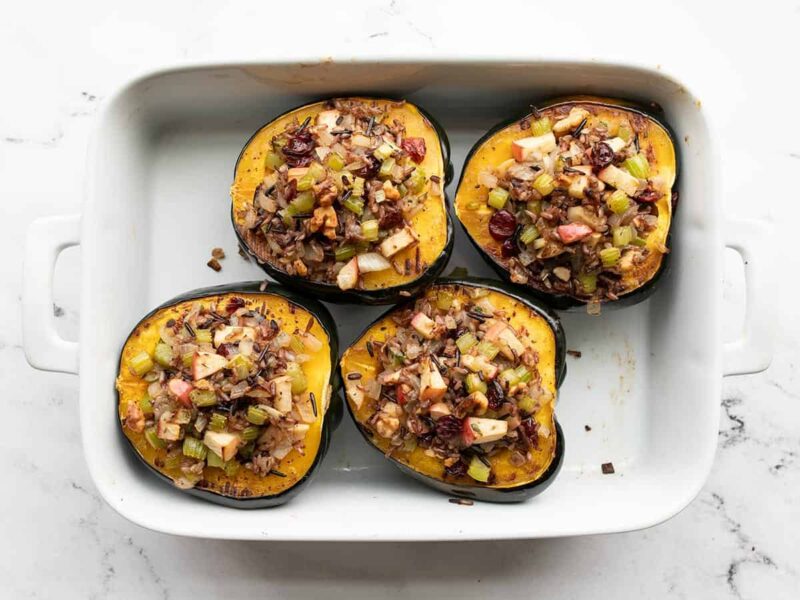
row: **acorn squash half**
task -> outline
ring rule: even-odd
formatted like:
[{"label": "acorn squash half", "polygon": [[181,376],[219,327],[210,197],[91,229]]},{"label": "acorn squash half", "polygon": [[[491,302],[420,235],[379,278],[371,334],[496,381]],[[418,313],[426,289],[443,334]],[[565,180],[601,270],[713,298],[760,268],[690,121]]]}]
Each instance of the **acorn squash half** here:
[{"label": "acorn squash half", "polygon": [[484,259],[506,280],[525,287],[530,293],[557,309],[589,305],[590,313],[604,305],[612,307],[636,304],[651,294],[668,265],[668,245],[673,216],[678,160],[673,136],[657,110],[614,99],[583,96],[545,102],[523,117],[496,127],[476,143],[468,155],[456,193],[455,212],[465,232]]},{"label": "acorn squash half", "polygon": [[377,451],[387,456],[401,471],[442,492],[456,496],[494,502],[519,502],[538,494],[551,484],[562,465],[565,441],[554,412],[557,393],[566,373],[564,333],[558,319],[549,309],[502,282],[474,278],[438,279],[421,297],[383,313],[344,353],[339,364],[348,410],[366,441]]},{"label": "acorn squash half", "polygon": [[327,452],[332,432],[340,421],[342,408],[338,393],[338,377],[334,365],[338,355],[336,328],[329,313],[321,304],[273,284],[261,292],[259,283],[241,283],[194,290],[172,299],[147,314],[132,331],[122,348],[116,385],[120,428],[137,457],[157,476],[194,496],[234,508],[260,508],[281,505],[299,493],[308,483]]},{"label": "acorn squash half", "polygon": [[422,109],[409,102],[378,98],[352,97],[318,101],[289,111],[260,128],[247,142],[237,160],[231,192],[233,225],[241,246],[273,279],[326,301],[371,304],[392,304],[421,290],[443,271],[455,243],[444,190],[452,175],[448,141],[444,130]]}]

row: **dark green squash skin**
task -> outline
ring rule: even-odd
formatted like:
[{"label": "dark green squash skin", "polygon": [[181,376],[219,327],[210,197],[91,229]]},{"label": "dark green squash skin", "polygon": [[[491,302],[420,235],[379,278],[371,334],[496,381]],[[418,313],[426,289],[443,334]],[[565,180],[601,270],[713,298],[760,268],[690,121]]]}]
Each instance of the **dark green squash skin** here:
[{"label": "dark green squash skin", "polygon": [[[495,503],[514,503],[524,501],[541,493],[552,483],[562,467],[565,449],[565,441],[562,429],[554,413],[553,417],[557,438],[555,454],[549,468],[536,480],[515,487],[491,488],[479,485],[471,485],[457,484],[425,475],[404,464],[389,457],[388,458],[400,471],[427,486],[449,495],[469,499]],[[556,389],[560,388],[566,376],[566,341],[563,328],[558,317],[551,309],[532,298],[517,286],[512,286],[504,282],[490,279],[460,276],[439,278],[433,285],[457,285],[489,289],[506,295],[524,304],[539,314],[548,324],[554,332],[556,347],[555,359],[556,375]],[[371,442],[371,433],[359,423],[343,391],[343,401],[357,429],[370,447],[384,456],[382,451]],[[405,304],[393,307],[382,314],[363,330],[355,339],[359,340],[375,323],[384,319],[392,313],[407,307],[413,300]],[[338,368],[340,381],[343,377],[340,361]]]},{"label": "dark green squash skin", "polygon": [[[340,393],[341,381],[338,370],[333,368],[338,360],[338,339],[336,327],[332,317],[328,311],[320,302],[274,284],[269,285],[264,291],[260,291],[261,282],[243,282],[196,289],[177,296],[155,308],[142,318],[132,330],[136,329],[140,323],[166,308],[185,301],[224,294],[260,294],[281,296],[314,315],[318,320],[329,337],[331,368],[329,384],[331,388],[330,404],[322,424],[320,432],[321,436],[318,451],[314,461],[304,476],[293,486],[276,495],[235,498],[197,487],[179,491],[213,503],[233,508],[248,509],[269,508],[286,503],[298,494],[308,485],[324,458],[329,448],[331,436],[340,423],[343,413]],[[132,442],[125,436],[121,420],[115,416],[121,435],[141,462],[154,474],[172,488],[177,490],[171,479],[153,467],[136,449]],[[118,390],[116,396],[118,405],[120,400]]]},{"label": "dark green squash skin", "polygon": [[[663,110],[657,104],[646,107],[630,100],[614,99],[594,100],[577,96],[563,96],[535,104],[539,110],[577,102],[620,108],[636,113],[656,122],[663,127],[671,139],[676,159],[676,174],[673,186],[673,198],[679,182],[680,162],[679,146],[675,142],[676,136],[663,117]],[[588,301],[571,295],[547,293],[529,286],[512,282],[509,273],[505,267],[488,254],[470,234],[460,219],[456,216],[464,233],[483,260],[505,281],[514,286],[525,290],[527,294],[545,303],[556,310],[568,312],[578,312],[585,309]],[[635,305],[647,299],[658,289],[660,282],[670,270],[671,252],[663,255],[660,268],[647,282],[622,296],[616,301],[602,301],[603,310],[622,308]],[[501,122],[493,127],[474,144],[465,158],[457,189],[459,189],[467,166],[474,153],[497,132],[532,115],[527,113],[519,117]],[[675,215],[676,201],[673,199],[672,213],[666,245],[670,247],[672,224]]]},{"label": "dark green squash skin", "polygon": [[[432,283],[445,269],[453,251],[454,245],[454,231],[449,208],[450,202],[444,189],[452,180],[454,171],[451,161],[449,140],[443,127],[426,111],[418,105],[412,103],[435,130],[438,136],[443,157],[445,179],[442,186],[447,227],[446,245],[439,257],[416,279],[406,284],[383,289],[369,290],[342,290],[335,284],[316,282],[300,277],[293,276],[261,259],[250,249],[237,228],[232,205],[230,215],[233,228],[240,246],[255,263],[269,276],[286,286],[331,303],[378,305],[394,304],[418,293]],[[234,167],[234,174],[244,152],[257,133],[274,121],[293,111],[326,100],[316,100],[285,111],[257,129],[244,145]],[[355,94],[354,98],[395,100],[391,98]],[[345,98],[350,96],[341,95],[336,97]]]}]

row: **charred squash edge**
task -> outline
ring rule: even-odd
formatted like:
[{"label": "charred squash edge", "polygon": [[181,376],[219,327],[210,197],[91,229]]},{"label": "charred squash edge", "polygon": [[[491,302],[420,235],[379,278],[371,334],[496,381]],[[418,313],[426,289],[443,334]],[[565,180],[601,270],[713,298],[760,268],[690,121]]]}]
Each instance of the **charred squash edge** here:
[{"label": "charred squash edge", "polygon": [[[664,118],[664,110],[654,102],[646,106],[639,102],[617,98],[583,95],[569,95],[556,97],[533,103],[540,110],[552,108],[565,104],[582,103],[621,109],[633,112],[653,121],[663,128],[672,143],[675,154],[675,179],[672,186],[673,195],[678,188],[681,162],[680,152],[674,132]],[[505,281],[559,311],[578,312],[587,305],[588,301],[563,294],[551,294],[523,285],[513,283],[506,268],[485,252],[479,243],[475,240],[457,214],[454,200],[454,213],[464,233],[483,260]],[[673,202],[669,228],[665,244],[671,251],[662,255],[661,265],[654,275],[646,282],[614,301],[603,301],[603,310],[632,306],[645,300],[655,292],[660,282],[670,270],[672,249],[669,244],[671,239],[673,225],[677,203]],[[466,168],[475,152],[496,133],[518,122],[532,113],[527,112],[517,117],[503,122],[494,126],[475,143],[465,157],[455,195],[457,199]]]},{"label": "charred squash edge", "polygon": [[[554,411],[553,418],[557,439],[553,459],[545,472],[535,480],[516,487],[491,488],[478,485],[454,484],[425,475],[398,461],[390,458],[391,463],[402,472],[427,486],[449,495],[459,497],[494,503],[512,503],[524,501],[539,494],[551,485],[562,467],[565,449],[565,441],[562,429]],[[473,287],[488,289],[508,296],[532,309],[543,318],[553,331],[555,338],[556,389],[560,388],[566,376],[566,341],[563,328],[557,315],[518,288],[497,280],[472,277],[444,277],[435,281],[431,287],[439,285],[451,285]],[[383,456],[383,452],[372,442],[354,413],[342,387],[343,401],[356,428],[370,447]],[[380,315],[354,338],[354,343],[361,339],[373,326],[393,313],[404,308],[413,303],[413,299],[406,303],[395,306]],[[343,380],[341,357],[338,365],[339,379]]]},{"label": "charred squash edge", "polygon": [[[226,294],[278,295],[310,312],[319,322],[329,337],[331,368],[329,383],[331,388],[329,405],[320,430],[320,439],[319,446],[315,459],[303,477],[291,487],[277,494],[242,498],[235,498],[212,491],[199,488],[178,491],[227,507],[243,509],[253,509],[273,507],[286,503],[298,494],[308,485],[324,458],[329,448],[331,436],[341,420],[343,412],[339,390],[341,383],[338,370],[334,367],[338,358],[338,338],[334,322],[329,312],[321,303],[274,284],[269,285],[264,291],[259,290],[262,282],[243,282],[196,289],[179,295],[163,303],[141,318],[131,330],[135,331],[141,323],[155,315],[162,310],[179,303],[195,299]],[[117,413],[120,400],[119,392],[115,387],[116,398],[115,419],[119,425],[120,434],[131,448],[133,454],[146,466],[148,471],[152,473],[175,489],[172,479],[159,471],[140,454],[133,443],[124,433],[124,425]],[[123,344],[123,350],[130,337],[130,333]],[[117,364],[121,364],[122,351]]]},{"label": "charred squash edge", "polygon": [[336,284],[315,282],[299,277],[292,276],[261,259],[251,250],[238,229],[232,202],[230,215],[232,225],[240,246],[255,263],[271,277],[282,284],[307,294],[312,294],[327,302],[373,305],[383,305],[396,303],[416,294],[429,285],[444,271],[452,254],[454,246],[454,230],[449,208],[451,203],[444,189],[453,179],[453,166],[451,162],[449,140],[443,127],[424,109],[418,105],[403,99],[398,99],[382,96],[367,96],[360,94],[342,94],[327,98],[310,101],[287,110],[256,129],[244,145],[234,165],[234,178],[241,158],[252,141],[260,131],[275,121],[292,112],[308,106],[336,98],[358,98],[366,100],[382,100],[398,102],[407,102],[413,105],[435,130],[439,139],[443,160],[444,177],[442,192],[447,229],[445,245],[439,257],[429,266],[425,272],[414,280],[403,285],[375,290],[340,290]]}]

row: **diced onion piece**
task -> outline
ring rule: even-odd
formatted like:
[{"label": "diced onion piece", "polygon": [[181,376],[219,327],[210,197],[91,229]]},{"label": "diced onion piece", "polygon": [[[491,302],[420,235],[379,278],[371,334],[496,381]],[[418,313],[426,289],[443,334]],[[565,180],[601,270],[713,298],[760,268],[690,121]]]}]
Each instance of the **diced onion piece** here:
[{"label": "diced onion piece", "polygon": [[370,252],[368,253],[357,255],[357,264],[359,273],[377,272],[391,268],[391,265],[389,261],[381,255],[375,252]]},{"label": "diced onion piece", "polygon": [[340,289],[344,290],[353,289],[358,282],[359,272],[358,262],[356,258],[352,258],[339,272],[337,275],[337,284]]}]

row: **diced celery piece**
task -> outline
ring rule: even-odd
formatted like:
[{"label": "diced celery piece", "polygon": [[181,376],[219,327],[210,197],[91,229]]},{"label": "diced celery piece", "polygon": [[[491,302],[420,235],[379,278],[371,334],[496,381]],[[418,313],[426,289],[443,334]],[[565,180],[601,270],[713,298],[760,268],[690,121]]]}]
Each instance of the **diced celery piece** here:
[{"label": "diced celery piece", "polygon": [[351,193],[351,197],[362,197],[364,194],[364,190],[365,180],[360,177],[355,177],[352,184]]},{"label": "diced celery piece", "polygon": [[252,405],[248,407],[246,417],[249,422],[255,425],[263,425],[268,417],[268,413],[264,410],[256,406]]},{"label": "diced celery piece", "polygon": [[311,190],[315,182],[315,178],[309,173],[307,173],[297,180],[296,189],[301,192]]},{"label": "diced celery piece", "polygon": [[619,137],[626,142],[630,140],[633,134],[633,133],[630,127],[627,123],[621,123],[617,133],[617,137]]},{"label": "diced celery piece", "polygon": [[600,249],[599,255],[603,266],[607,267],[611,267],[617,264],[621,256],[621,252],[619,248],[615,247]]},{"label": "diced celery piece", "polygon": [[154,409],[153,410],[152,400],[148,394],[139,399],[139,406],[145,416],[149,416],[153,415]]},{"label": "diced celery piece", "polygon": [[539,237],[539,232],[535,225],[529,223],[523,230],[520,234],[519,239],[523,244],[529,244]]},{"label": "diced celery piece", "polygon": [[210,329],[195,329],[195,335],[196,341],[200,344],[206,344],[212,342],[212,333]]},{"label": "diced celery piece", "polygon": [[261,430],[258,426],[248,426],[241,431],[241,437],[244,441],[249,442],[255,440],[259,437]]},{"label": "diced celery piece", "polygon": [[340,171],[344,168],[345,164],[344,159],[337,153],[333,152],[328,155],[327,160],[327,166],[331,169],[336,171]]},{"label": "diced celery piece", "polygon": [[309,214],[313,209],[316,202],[312,191],[304,191],[299,193],[291,202],[289,208],[293,208],[293,216],[299,214]]},{"label": "diced celery piece", "polygon": [[227,367],[233,371],[238,381],[245,380],[249,375],[250,371],[253,366],[253,362],[250,358],[240,354],[231,359],[228,363]]},{"label": "diced celery piece", "polygon": [[622,214],[626,212],[631,204],[627,194],[621,190],[616,190],[607,198],[607,206],[616,214]]},{"label": "diced celery piece", "polygon": [[499,376],[500,380],[508,387],[511,387],[519,383],[519,378],[517,373],[513,368],[508,368],[501,372]]},{"label": "diced celery piece", "polygon": [[390,157],[394,151],[394,147],[390,144],[383,142],[373,153],[373,155],[380,160],[384,161]]},{"label": "diced celery piece", "polygon": [[355,247],[351,245],[345,245],[337,248],[334,253],[335,255],[335,260],[339,262],[343,262],[348,260],[352,258],[355,254]]},{"label": "diced celery piece", "polygon": [[391,158],[387,158],[387,159],[383,161],[379,170],[379,178],[383,179],[387,179],[391,178],[392,172],[394,168],[396,163],[395,159]]},{"label": "diced celery piece", "polygon": [[325,178],[326,174],[325,168],[319,163],[315,162],[309,166],[309,169],[306,176],[310,176],[314,182],[320,181]]},{"label": "diced celery piece", "polygon": [[287,375],[292,379],[292,393],[297,394],[301,393],[307,389],[307,378],[299,363],[289,363],[287,366]]},{"label": "diced celery piece", "polygon": [[221,457],[219,457],[216,453],[212,452],[208,452],[206,458],[206,462],[208,467],[220,468],[224,468],[225,464]]},{"label": "diced celery piece", "polygon": [[227,423],[227,416],[220,413],[212,413],[208,426],[210,430],[218,432],[226,429]]},{"label": "diced celery piece", "polygon": [[195,352],[187,352],[181,356],[181,361],[184,368],[189,368],[192,366]]},{"label": "diced celery piece", "polygon": [[466,380],[465,380],[468,393],[472,393],[478,391],[485,394],[487,390],[487,386],[486,382],[482,380],[478,374],[474,373],[470,373],[466,376]]},{"label": "diced celery piece", "polygon": [[[238,455],[246,460],[251,458],[253,452],[255,448],[255,443],[256,442],[252,441],[242,446],[238,450]],[[233,462],[232,460],[228,463]]]},{"label": "diced celery piece", "polygon": [[633,240],[633,229],[629,226],[619,226],[612,229],[613,244],[617,247],[623,247],[628,245]]},{"label": "diced celery piece", "polygon": [[188,457],[203,460],[206,458],[207,450],[206,446],[204,445],[202,441],[196,438],[187,436],[184,440],[182,450],[184,455]]},{"label": "diced celery piece", "polygon": [[640,179],[646,179],[649,175],[649,164],[647,158],[642,152],[625,160],[621,165],[633,176]]},{"label": "diced celery piece", "polygon": [[531,135],[537,137],[546,134],[552,130],[552,121],[547,117],[543,117],[543,118],[532,121],[530,129]]},{"label": "diced celery piece", "polygon": [[234,459],[232,459],[225,463],[225,472],[228,477],[232,477],[236,475],[240,467],[240,463]]},{"label": "diced celery piece", "polygon": [[405,185],[414,193],[419,193],[423,191],[427,181],[427,177],[425,171],[421,167],[417,167],[412,173],[410,177],[405,181]]},{"label": "diced celery piece", "polygon": [[165,448],[167,444],[165,441],[158,438],[157,433],[155,427],[150,427],[145,429],[144,436],[147,441],[153,448],[158,449]]},{"label": "diced celery piece", "polygon": [[459,337],[456,341],[456,344],[460,352],[463,354],[467,353],[471,348],[475,346],[478,342],[475,336],[470,332],[466,332]]},{"label": "diced celery piece", "polygon": [[503,209],[507,201],[510,193],[506,190],[498,187],[493,189],[489,193],[487,203],[492,207],[498,210]]},{"label": "diced celery piece", "polygon": [[491,474],[491,468],[484,463],[478,456],[473,456],[468,467],[467,474],[476,481],[484,483],[488,482]]},{"label": "diced celery piece", "polygon": [[189,395],[190,399],[194,405],[200,408],[214,406],[217,404],[217,398],[216,393],[212,390],[207,390],[193,389]]},{"label": "diced celery piece", "polygon": [[280,154],[276,152],[267,152],[265,159],[265,163],[266,167],[273,170],[277,170],[284,162]]},{"label": "diced celery piece", "polygon": [[439,310],[449,310],[452,305],[453,301],[453,293],[442,291],[437,293],[437,298],[436,305]]},{"label": "diced celery piece", "polygon": [[532,374],[526,366],[521,365],[514,370],[520,383],[528,383],[532,378]]},{"label": "diced celery piece", "polygon": [[542,208],[542,200],[531,200],[527,202],[527,210],[532,213],[536,215],[540,215]]},{"label": "diced celery piece", "polygon": [[476,348],[479,354],[484,355],[489,361],[493,360],[499,352],[499,348],[491,342],[484,340],[479,343]]},{"label": "diced celery piece", "polygon": [[636,236],[631,240],[631,244],[636,245],[634,246],[642,247],[646,246],[647,243],[646,238],[641,238],[643,237]]},{"label": "diced celery piece", "polygon": [[548,173],[542,173],[534,180],[533,185],[534,189],[542,196],[546,196],[552,193],[555,188],[555,182],[552,176]]},{"label": "diced celery piece", "polygon": [[361,223],[362,236],[369,241],[377,241],[379,236],[379,224],[378,220],[372,219]]},{"label": "diced celery piece", "polygon": [[164,342],[159,342],[156,347],[154,353],[154,358],[157,363],[164,367],[168,367],[172,365],[173,355],[172,348]]},{"label": "diced celery piece", "polygon": [[359,216],[362,216],[364,204],[362,199],[355,197],[351,196],[342,203],[344,207]]},{"label": "diced celery piece", "polygon": [[580,273],[577,277],[583,291],[587,293],[592,293],[596,291],[597,283],[597,275],[594,273]]},{"label": "diced celery piece", "polygon": [[129,362],[129,367],[133,373],[140,377],[141,377],[151,370],[153,366],[153,361],[148,353],[143,351],[131,358]]},{"label": "diced celery piece", "polygon": [[517,400],[517,405],[520,410],[527,414],[532,414],[535,410],[536,403],[534,399],[529,396],[525,396]]}]

